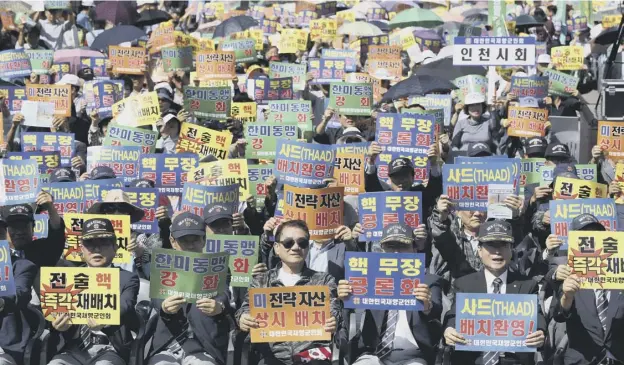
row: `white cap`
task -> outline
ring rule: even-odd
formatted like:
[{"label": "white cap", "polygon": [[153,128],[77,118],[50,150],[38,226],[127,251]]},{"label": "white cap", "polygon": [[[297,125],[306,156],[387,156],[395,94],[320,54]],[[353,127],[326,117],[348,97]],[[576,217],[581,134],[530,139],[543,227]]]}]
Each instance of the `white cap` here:
[{"label": "white cap", "polygon": [[537,61],[538,64],[549,64],[551,63],[551,59],[550,55],[546,54],[542,54],[538,56]]},{"label": "white cap", "polygon": [[84,80],[81,79],[77,76],[73,74],[66,74],[55,84],[60,85],[71,85],[79,87],[83,87]]},{"label": "white cap", "polygon": [[512,75],[514,76],[519,77],[528,77],[528,74],[522,71],[519,71]]},{"label": "white cap", "polygon": [[390,74],[390,73],[387,69],[383,68],[377,68],[372,76],[378,79],[383,80],[394,80],[395,78],[394,76]]},{"label": "white cap", "polygon": [[159,89],[164,89],[168,90],[171,94],[173,94],[173,90],[169,83],[167,82],[160,82],[154,85],[154,90],[156,91]]},{"label": "white cap", "polygon": [[473,92],[468,94],[465,96],[464,105],[480,104],[485,102],[486,100],[485,96],[481,93],[477,92]]}]

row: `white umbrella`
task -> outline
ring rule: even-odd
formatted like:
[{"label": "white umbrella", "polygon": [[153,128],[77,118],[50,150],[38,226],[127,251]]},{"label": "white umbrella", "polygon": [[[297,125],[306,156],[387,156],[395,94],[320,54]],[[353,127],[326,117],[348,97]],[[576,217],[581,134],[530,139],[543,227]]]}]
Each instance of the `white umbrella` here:
[{"label": "white umbrella", "polygon": [[337,34],[342,35],[348,35],[358,37],[363,37],[376,36],[386,34],[375,26],[369,23],[360,21],[361,22],[357,22],[349,23],[345,24],[338,29]]}]

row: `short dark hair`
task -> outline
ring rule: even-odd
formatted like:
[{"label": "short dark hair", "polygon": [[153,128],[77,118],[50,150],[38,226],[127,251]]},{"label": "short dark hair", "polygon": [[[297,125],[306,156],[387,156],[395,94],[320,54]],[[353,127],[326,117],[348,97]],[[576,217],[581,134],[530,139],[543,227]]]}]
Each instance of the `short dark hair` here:
[{"label": "short dark hair", "polygon": [[280,242],[281,238],[282,231],[286,228],[292,227],[293,228],[298,228],[304,231],[307,239],[309,239],[310,235],[308,227],[306,222],[302,220],[292,220],[281,223],[278,227],[275,234],[275,242]]}]

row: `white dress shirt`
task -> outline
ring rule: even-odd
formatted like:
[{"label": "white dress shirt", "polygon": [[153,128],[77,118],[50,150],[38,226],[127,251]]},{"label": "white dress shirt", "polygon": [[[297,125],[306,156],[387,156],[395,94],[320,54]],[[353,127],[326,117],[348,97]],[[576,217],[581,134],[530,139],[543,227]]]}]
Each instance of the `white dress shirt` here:
[{"label": "white dress shirt", "polygon": [[[400,310],[398,316],[397,324],[395,329],[394,346],[392,352],[383,361],[384,365],[395,364],[410,360],[409,364],[414,365],[418,364],[427,365],[425,360],[417,357],[421,356],[418,345],[412,333],[412,330],[405,310]],[[419,315],[415,313],[414,315]]]},{"label": "white dress shirt", "polygon": [[[484,270],[487,288],[488,294],[490,294],[494,292],[494,287],[493,283],[496,277],[486,269],[487,270]],[[505,271],[504,273],[499,276],[499,277],[502,281],[502,283],[500,287],[500,294],[506,294],[506,283],[508,272],[509,271]]]},{"label": "white dress shirt", "polygon": [[333,240],[328,243],[323,245],[319,245],[313,241],[310,242],[310,248],[306,259],[306,263],[309,268],[315,271],[320,272],[327,272],[328,266],[328,251],[335,246],[335,242]]}]

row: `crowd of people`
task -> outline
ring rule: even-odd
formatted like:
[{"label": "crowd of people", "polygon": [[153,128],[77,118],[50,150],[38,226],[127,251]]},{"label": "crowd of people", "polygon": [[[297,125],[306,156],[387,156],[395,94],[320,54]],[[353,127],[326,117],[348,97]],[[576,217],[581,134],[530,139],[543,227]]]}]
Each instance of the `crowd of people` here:
[{"label": "crowd of people", "polygon": [[[380,67],[373,71],[363,47],[358,47],[353,71],[374,77],[376,95],[369,115],[352,115],[330,104],[330,83],[321,83],[309,65],[325,51],[348,49],[361,38],[404,32],[394,26],[374,35],[337,34],[332,41],[307,38],[304,50],[283,54],[273,34],[263,33],[256,61],[236,62],[235,74],[228,83],[232,103],[252,103],[257,110],[252,120],[199,116],[185,102],[187,87],[208,88],[195,70],[166,72],[153,35],[163,23],[198,41],[208,39],[229,12],[256,21],[212,39],[216,47],[233,33],[260,27],[259,7],[266,9],[286,4],[191,1],[153,1],[122,2],[116,9],[134,14],[134,22],[118,21],[113,14],[98,12],[100,6],[117,1],[68,2],[68,8],[59,10],[58,5],[2,13],[1,50],[63,50],[93,46],[117,26],[137,24],[144,37],[111,44],[147,49],[140,74],[116,72],[117,65],[106,59],[101,70],[78,63],[56,80],[61,71],[3,80],[7,85],[28,87],[48,82],[71,86],[71,115],[52,117],[50,128],[25,125],[27,111],[13,110],[3,93],[4,153],[26,152],[24,135],[31,132],[71,133],[74,137],[73,154],[66,165],[53,169],[33,201],[1,207],[0,238],[9,242],[16,295],[0,297],[0,365],[31,365],[27,347],[35,333],[28,311],[41,309],[42,267],[119,268],[120,324],[104,325],[91,317],[86,325],[73,323],[69,312],[46,320],[47,350],[39,363],[57,365],[95,364],[100,365],[146,364],[223,365],[232,363],[231,339],[248,337],[233,343],[244,348],[244,359],[253,365],[330,364],[338,358],[354,365],[497,364],[624,364],[624,289],[583,289],[583,278],[569,259],[562,235],[551,230],[550,202],[562,198],[555,193],[556,179],[580,179],[576,164],[595,164],[593,180],[608,187],[601,197],[617,203],[615,224],[607,226],[590,212],[574,216],[568,231],[622,231],[624,224],[622,158],[596,140],[577,140],[579,150],[591,150],[591,160],[583,161],[552,130],[550,122],[543,121],[543,135],[526,138],[510,135],[510,108],[527,106],[512,90],[512,78],[548,76],[548,70],[557,70],[550,50],[567,45],[584,47],[583,60],[595,57],[593,39],[604,30],[601,21],[590,22],[579,31],[565,22],[579,16],[579,9],[560,1],[526,1],[502,2],[507,7],[505,23],[514,23],[504,36],[531,37],[546,44],[546,52],[536,56],[535,66],[481,67],[487,83],[481,91],[469,90],[462,96],[455,84],[445,89],[412,87],[415,93],[394,94],[400,83],[429,74],[426,67],[454,57],[453,42],[452,22],[480,30],[483,37],[494,35],[487,1],[338,1],[328,19],[337,19],[336,12],[351,12],[340,23],[392,24],[390,18],[417,7],[451,19],[435,24],[438,48],[422,41],[400,48],[400,76]],[[331,228],[333,238],[311,239],[314,217],[287,220],[280,206],[286,184],[274,174],[261,183],[263,195],[244,196],[237,210],[211,203],[199,211],[185,211],[176,194],[161,194],[154,217],[157,233],[132,232],[126,248],[132,257],[130,264],[112,264],[120,248],[115,216],[129,216],[132,224],[143,220],[145,211],[130,201],[128,189],[161,187],[160,178],[128,181],[82,212],[103,215],[83,221],[79,242],[81,262],[66,261],[67,238],[73,224],[55,207],[55,198],[45,185],[120,178],[120,172],[111,165],[92,163],[90,148],[105,145],[113,126],[129,123],[125,118],[102,115],[89,99],[85,85],[104,80],[123,80],[117,101],[136,104],[139,96],[155,92],[160,113],[152,125],[127,125],[156,133],[155,153],[173,155],[190,152],[180,148],[185,124],[226,133],[232,141],[224,159],[201,148],[196,157],[202,163],[245,158],[250,164],[272,164],[270,160],[246,157],[251,138],[245,134],[247,124],[276,123],[270,110],[251,90],[249,80],[268,78],[270,62],[307,65],[303,89],[292,99],[311,101],[312,128],[298,136],[311,145],[342,145],[368,143],[361,155],[364,192],[401,192],[408,196],[421,196],[420,221],[387,222],[376,240],[367,240],[357,195],[342,196],[345,211],[340,225]],[[146,296],[154,250],[163,249],[197,253],[205,252],[206,240],[215,235],[251,235],[259,237],[260,247],[249,287],[228,287],[218,295],[193,301],[179,293],[160,300]],[[463,351],[454,347],[470,343],[458,326],[459,293],[529,294],[539,298],[538,320],[521,344],[535,351]],[[489,217],[489,211],[462,209],[446,188],[445,168],[459,156],[486,161],[540,159],[552,169],[552,182],[526,184],[499,202],[514,214],[507,219]],[[329,316],[324,323],[324,331],[331,334],[331,341],[250,343],[247,333],[259,328],[261,319],[253,316],[248,289],[317,286],[329,287]],[[408,257],[424,253],[423,279],[412,291],[421,309],[347,309],[344,303],[357,293],[346,272],[349,252],[394,253]],[[430,108],[417,99],[426,94],[451,95],[452,107],[427,147],[424,177],[417,157],[396,156],[385,162],[386,147],[377,139],[380,115],[424,114]],[[535,103],[550,116],[579,117],[592,126],[598,123],[582,96],[590,88],[584,77],[576,89],[547,95]],[[146,299],[157,321],[140,360],[132,356],[141,321],[136,305]],[[293,13],[294,25],[283,10],[272,18],[284,29],[309,29]],[[36,215],[46,214],[47,237],[35,238]],[[136,23],[143,13],[159,11],[167,17],[151,24]],[[463,6],[467,10],[481,9],[483,18],[464,16],[453,9]],[[447,62],[455,70],[443,69],[433,77],[443,79],[444,72],[471,72]],[[519,18],[530,15],[537,23],[522,28]],[[328,178],[321,188],[343,186],[337,179]],[[583,66],[578,72],[591,73],[591,67]],[[108,49],[97,49],[106,58]]]}]

